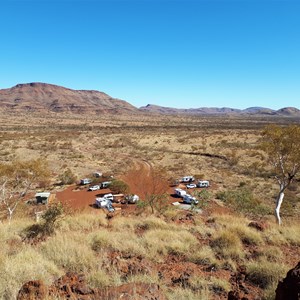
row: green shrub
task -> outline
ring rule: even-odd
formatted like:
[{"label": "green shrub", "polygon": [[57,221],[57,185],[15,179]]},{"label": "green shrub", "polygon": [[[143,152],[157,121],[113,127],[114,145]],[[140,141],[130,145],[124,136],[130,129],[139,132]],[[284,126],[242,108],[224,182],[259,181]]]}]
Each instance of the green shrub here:
[{"label": "green shrub", "polygon": [[28,239],[39,238],[41,238],[52,235],[55,231],[55,230],[58,225],[58,221],[62,216],[64,211],[63,207],[61,203],[57,203],[59,204],[54,204],[50,206],[49,207],[43,214],[42,217],[42,222],[31,225],[24,230],[25,237]]},{"label": "green shrub", "polygon": [[235,190],[225,191],[217,193],[217,198],[223,201],[228,205],[232,207],[237,211],[248,214],[253,215],[258,215],[262,216],[270,213],[270,208],[262,204],[261,201],[254,197],[252,191],[246,188],[240,188]]},{"label": "green shrub", "polygon": [[113,193],[117,193],[128,194],[130,191],[128,184],[121,180],[115,179],[111,182],[111,183],[109,187],[110,189]]}]

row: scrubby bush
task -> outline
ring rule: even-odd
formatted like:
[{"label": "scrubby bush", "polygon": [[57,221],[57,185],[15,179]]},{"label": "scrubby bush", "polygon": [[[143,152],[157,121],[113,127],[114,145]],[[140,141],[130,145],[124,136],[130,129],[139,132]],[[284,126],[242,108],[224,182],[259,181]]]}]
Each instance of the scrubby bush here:
[{"label": "scrubby bush", "polygon": [[63,215],[64,211],[63,207],[61,203],[57,203],[59,204],[54,204],[52,205],[43,213],[42,218],[42,222],[31,225],[24,230],[25,237],[28,239],[39,238],[44,238],[44,237],[52,235],[55,231],[55,230],[58,225],[58,221]]},{"label": "scrubby bush", "polygon": [[77,179],[75,174],[74,174],[69,168],[65,170],[59,177],[59,179],[62,185],[71,184],[73,184]]},{"label": "scrubby bush", "polygon": [[228,205],[232,207],[236,210],[240,212],[252,215],[259,215],[261,216],[270,213],[270,208],[262,204],[260,200],[254,197],[253,192],[248,189],[243,187],[238,189],[234,190],[225,191],[217,193],[217,198],[223,201]]},{"label": "scrubby bush", "polygon": [[117,193],[128,194],[130,191],[128,184],[121,180],[116,179],[112,181],[109,187],[110,189],[113,193]]}]

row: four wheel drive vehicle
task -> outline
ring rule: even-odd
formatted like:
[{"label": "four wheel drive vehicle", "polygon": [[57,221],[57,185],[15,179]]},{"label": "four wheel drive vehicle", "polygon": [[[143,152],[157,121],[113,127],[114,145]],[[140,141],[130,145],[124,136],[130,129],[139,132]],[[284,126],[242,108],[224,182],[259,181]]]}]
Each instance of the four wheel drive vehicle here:
[{"label": "four wheel drive vehicle", "polygon": [[92,181],[92,180],[88,178],[83,178],[85,179],[81,179],[80,182],[81,185],[86,185],[91,183]]},{"label": "four wheel drive vehicle", "polygon": [[194,177],[192,176],[184,176],[183,178],[182,176],[181,182],[186,183],[195,181]]},{"label": "four wheel drive vehicle", "polygon": [[88,190],[89,191],[95,191],[100,189],[100,185],[93,185],[95,186],[91,186]]},{"label": "four wheel drive vehicle", "polygon": [[196,184],[190,183],[191,184],[188,184],[185,186],[189,189],[195,188],[198,186]]},{"label": "four wheel drive vehicle", "polygon": [[184,203],[189,204],[198,204],[198,200],[194,197],[188,194],[186,194],[185,196],[184,194],[183,201]]},{"label": "four wheel drive vehicle", "polygon": [[209,187],[210,186],[209,181],[205,180],[199,180],[197,184],[197,186],[201,188],[202,187]]},{"label": "four wheel drive vehicle", "polygon": [[100,187],[101,189],[106,188],[108,188],[111,183],[111,181],[104,181],[106,182],[102,182]]},{"label": "four wheel drive vehicle", "polygon": [[182,196],[186,195],[186,191],[179,188],[175,188],[177,189],[174,189],[175,193],[178,197],[184,197]]},{"label": "four wheel drive vehicle", "polygon": [[139,200],[139,196],[137,195],[131,194],[133,195],[127,195],[125,198],[125,202],[132,204],[134,204],[138,202]]}]

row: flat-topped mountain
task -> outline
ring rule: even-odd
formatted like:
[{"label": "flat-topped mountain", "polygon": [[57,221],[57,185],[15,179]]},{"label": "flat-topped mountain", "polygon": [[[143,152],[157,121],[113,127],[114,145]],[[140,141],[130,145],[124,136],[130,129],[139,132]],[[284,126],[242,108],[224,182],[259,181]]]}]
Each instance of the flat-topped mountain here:
[{"label": "flat-topped mountain", "polygon": [[0,90],[0,110],[19,111],[44,111],[63,112],[86,113],[124,113],[128,112],[133,113],[139,110],[124,100],[116,99],[102,92],[91,90],[74,90],[55,85],[43,83],[29,83],[27,84],[19,84],[11,88]]},{"label": "flat-topped mountain", "polygon": [[300,117],[300,110],[296,108],[292,107],[288,107],[277,110],[273,110],[268,108],[262,107],[251,107],[243,110],[226,107],[221,108],[213,107],[203,107],[197,108],[181,109],[168,107],[164,107],[156,105],[148,104],[148,105],[140,108],[141,111],[151,113],[165,114],[174,115],[178,114],[199,115],[218,115],[222,114],[231,115],[262,115],[281,116]]}]

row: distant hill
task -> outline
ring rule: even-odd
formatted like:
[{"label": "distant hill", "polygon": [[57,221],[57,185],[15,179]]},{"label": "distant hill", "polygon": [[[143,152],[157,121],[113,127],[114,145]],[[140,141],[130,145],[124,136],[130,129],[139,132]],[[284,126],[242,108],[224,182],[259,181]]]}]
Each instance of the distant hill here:
[{"label": "distant hill", "polygon": [[102,92],[93,90],[74,90],[60,86],[45,83],[33,82],[35,83],[18,84],[11,88],[0,90],[0,111],[4,111],[19,112],[23,111],[30,112],[66,112],[84,114],[104,114],[102,113],[123,114],[150,113],[169,115],[238,115],[264,115],[294,117],[300,117],[300,110],[293,107],[288,107],[282,108],[276,111],[268,108],[260,107],[251,107],[243,110],[226,107],[219,108],[213,107],[188,108],[182,109],[161,106],[149,104],[138,109],[126,101],[114,98]]},{"label": "distant hill", "polygon": [[138,109],[127,102],[122,100],[116,99],[102,92],[91,90],[74,90],[55,85],[43,83],[30,83],[26,84],[19,84],[11,88],[0,90],[0,109],[6,111],[43,111],[62,112],[85,113],[133,113],[138,112]]},{"label": "distant hill", "polygon": [[205,107],[197,108],[181,109],[168,107],[164,107],[150,104],[146,105],[148,106],[140,107],[140,111],[151,113],[167,114],[172,115],[180,114],[197,115],[223,115],[221,114],[230,115],[262,115],[281,116],[300,117],[300,110],[296,108],[292,107],[283,108],[278,110],[273,110],[268,108],[260,107],[251,107],[243,110],[226,107],[221,108],[213,107]]}]

